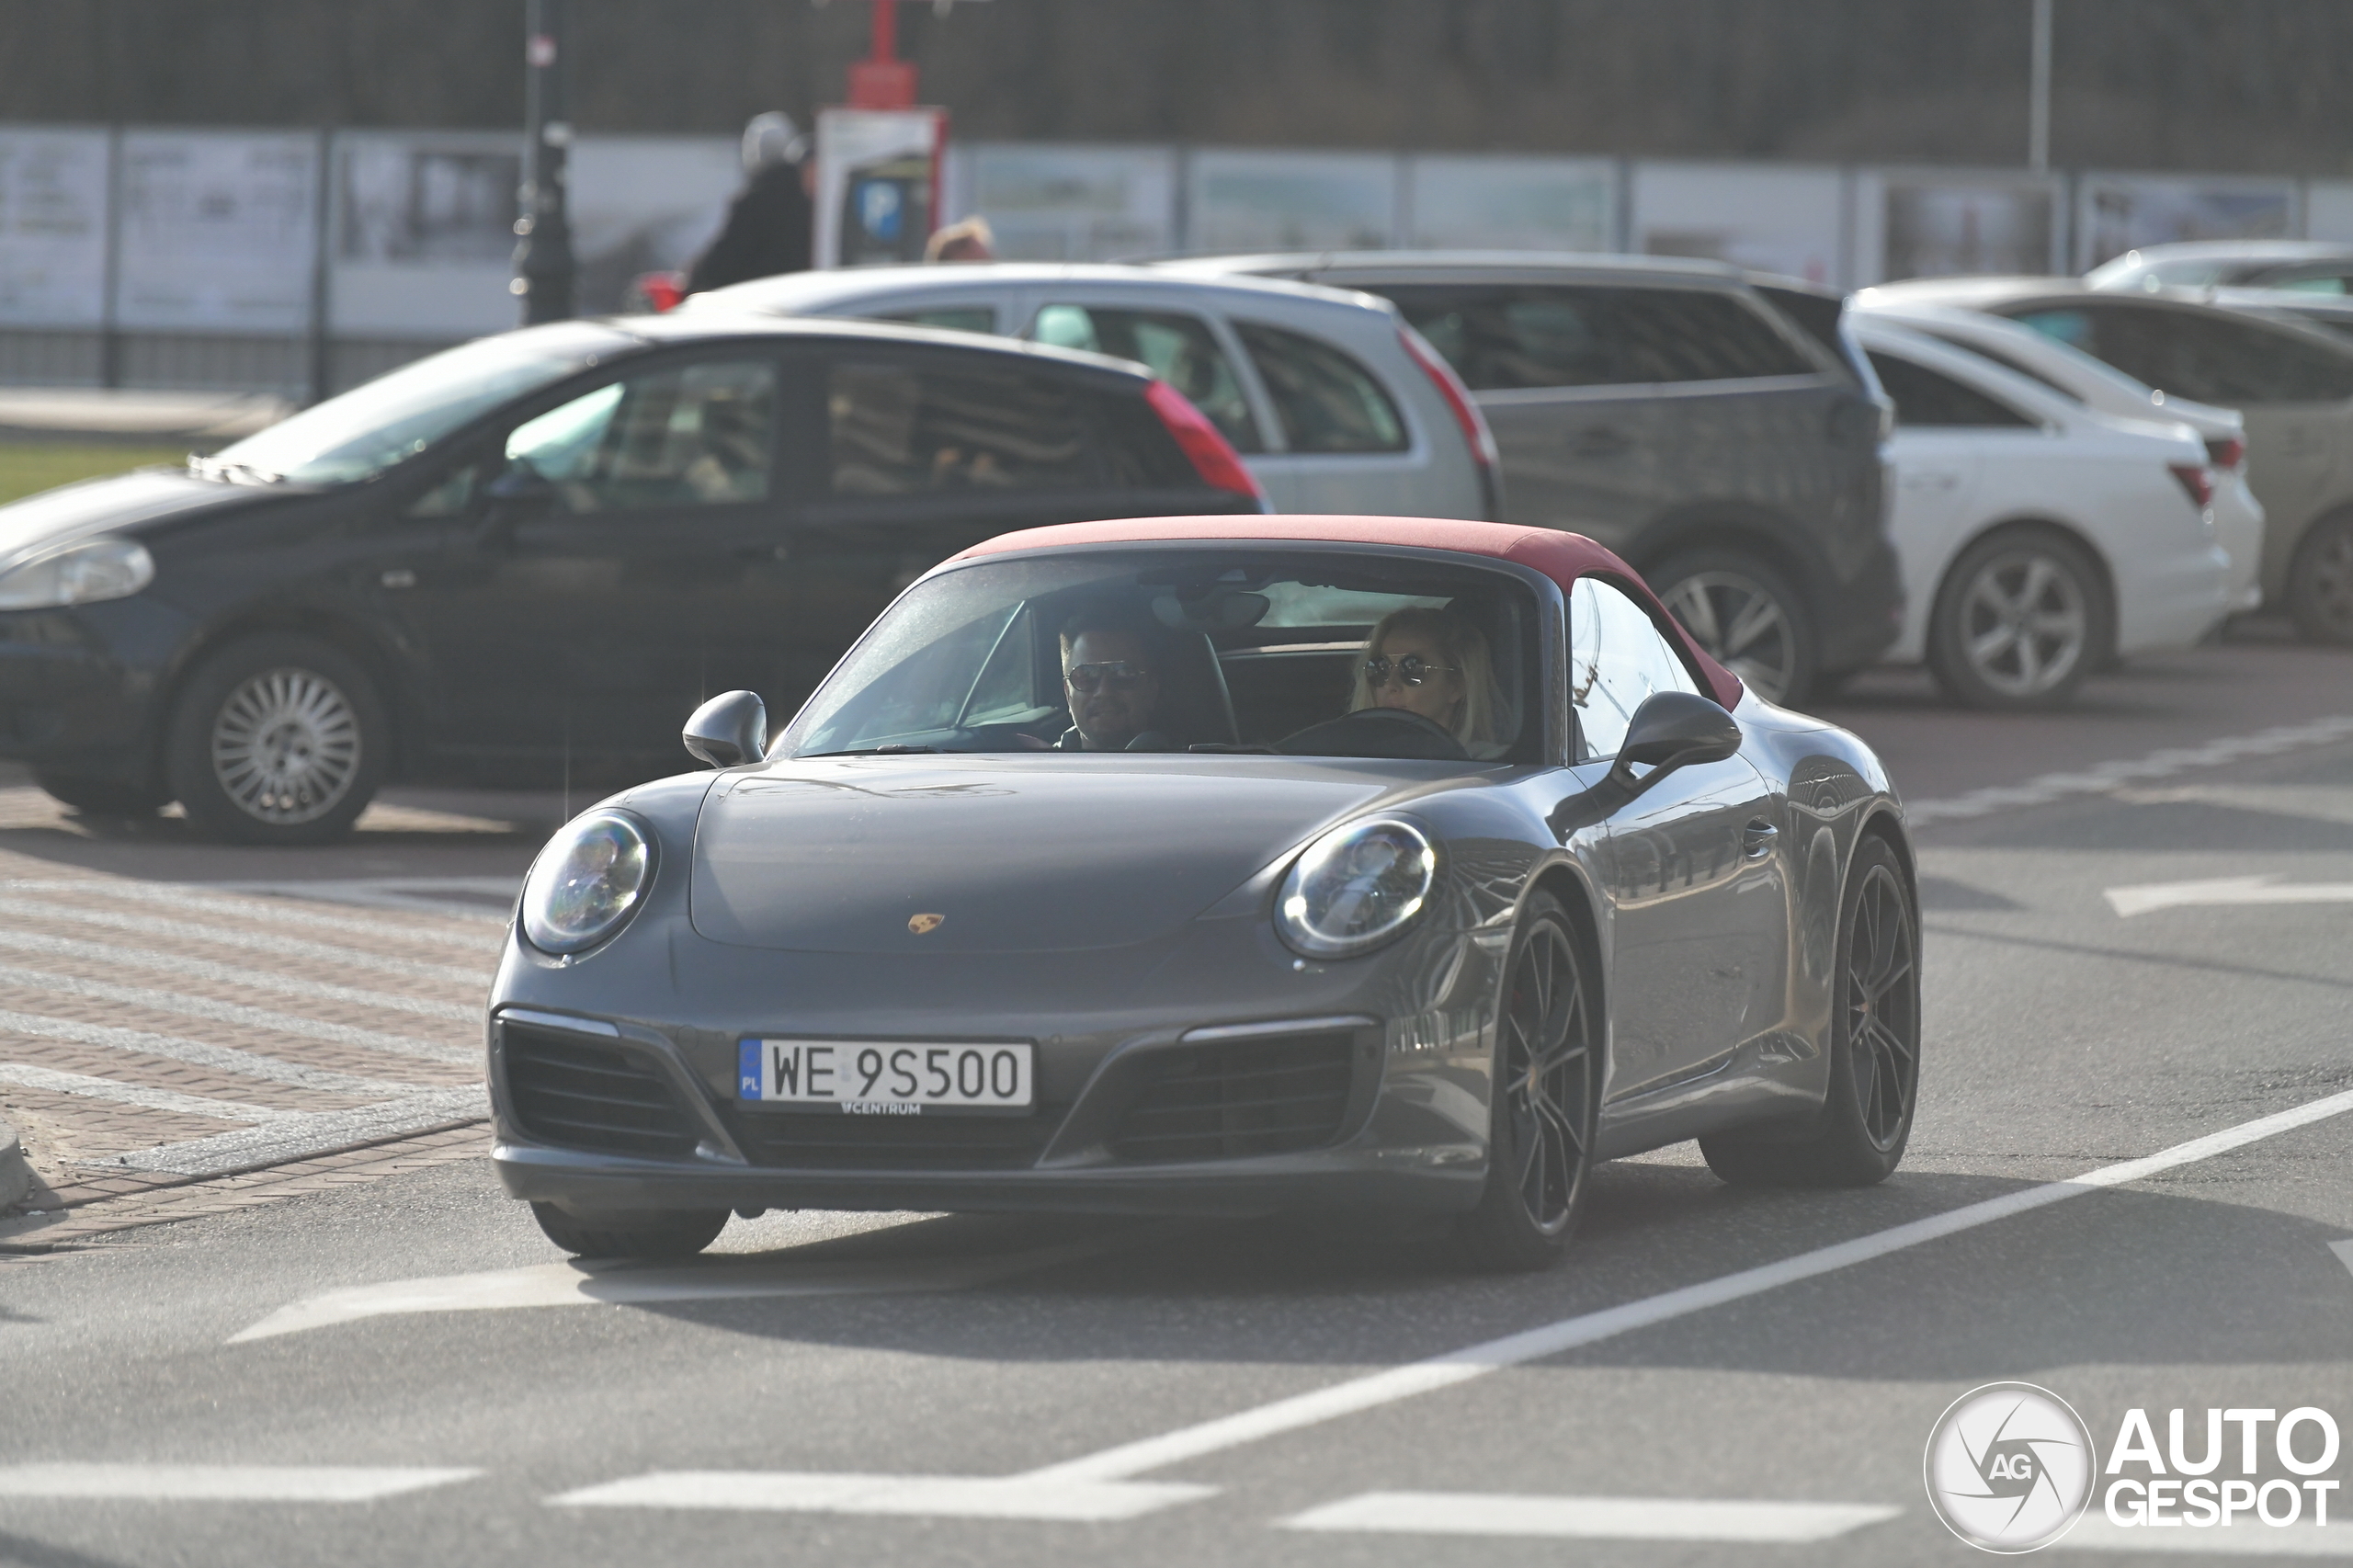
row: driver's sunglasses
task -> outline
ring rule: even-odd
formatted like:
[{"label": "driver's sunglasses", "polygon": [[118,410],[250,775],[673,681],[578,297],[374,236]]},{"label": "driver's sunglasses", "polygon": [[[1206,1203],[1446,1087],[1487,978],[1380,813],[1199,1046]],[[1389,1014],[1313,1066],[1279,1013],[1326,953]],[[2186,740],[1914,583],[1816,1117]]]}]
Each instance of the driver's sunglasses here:
[{"label": "driver's sunglasses", "polygon": [[1393,661],[1383,655],[1368,659],[1363,667],[1370,688],[1378,689],[1388,684],[1392,671],[1407,687],[1420,687],[1431,674],[1456,673],[1454,667],[1438,665],[1428,663],[1416,654],[1409,654]]},{"label": "driver's sunglasses", "polygon": [[1142,665],[1129,661],[1110,661],[1073,665],[1064,671],[1064,680],[1072,690],[1089,693],[1106,682],[1114,689],[1132,687],[1148,676],[1148,668]]}]

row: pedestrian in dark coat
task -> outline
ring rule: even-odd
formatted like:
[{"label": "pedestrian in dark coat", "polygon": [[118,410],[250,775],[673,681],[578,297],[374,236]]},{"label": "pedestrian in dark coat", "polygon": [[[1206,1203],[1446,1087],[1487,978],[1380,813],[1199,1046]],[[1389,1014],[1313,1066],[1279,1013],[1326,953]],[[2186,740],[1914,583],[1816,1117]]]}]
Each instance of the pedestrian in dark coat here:
[{"label": "pedestrian in dark coat", "polygon": [[732,203],[722,233],[691,266],[685,292],[699,292],[754,278],[811,268],[813,253],[813,203],[809,187],[813,167],[807,156],[808,143],[789,117],[778,111],[756,116],[746,126],[742,147],[747,183]]}]

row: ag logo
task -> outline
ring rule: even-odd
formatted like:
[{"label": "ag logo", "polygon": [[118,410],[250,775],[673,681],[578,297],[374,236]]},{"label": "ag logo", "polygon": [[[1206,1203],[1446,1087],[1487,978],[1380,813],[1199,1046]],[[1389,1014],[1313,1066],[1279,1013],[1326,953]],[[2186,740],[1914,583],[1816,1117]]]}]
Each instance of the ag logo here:
[{"label": "ag logo", "polygon": [[1932,1429],[1923,1470],[1929,1500],[1940,1519],[1961,1540],[1983,1550],[2007,1554],[2033,1551],[2055,1540],[2075,1524],[2090,1503],[2097,1457],[2088,1430],[2069,1404],[2046,1390],[2023,1382],[2000,1382],[1972,1390],[1948,1408]]},{"label": "ag logo", "polygon": [[907,928],[911,934],[918,936],[927,935],[937,929],[944,923],[945,915],[938,913],[919,913],[911,916],[907,923]]}]

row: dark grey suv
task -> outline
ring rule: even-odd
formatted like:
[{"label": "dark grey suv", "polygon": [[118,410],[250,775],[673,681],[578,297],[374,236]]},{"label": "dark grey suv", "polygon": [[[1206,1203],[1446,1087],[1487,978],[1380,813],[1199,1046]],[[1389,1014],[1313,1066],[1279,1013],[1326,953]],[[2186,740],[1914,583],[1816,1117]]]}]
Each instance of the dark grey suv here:
[{"label": "dark grey suv", "polygon": [[[1505,521],[1572,529],[1599,540],[1635,565],[1711,653],[1765,697],[1797,704],[1819,682],[1874,662],[1899,629],[1902,590],[1882,521],[1882,403],[1876,387],[1817,322],[1792,314],[1729,267],[1661,259],[1506,254],[1367,252],[1204,257],[1163,264],[1184,273],[1249,273],[1360,290],[1392,300],[1471,387],[1502,451]],[[1836,321],[1836,297],[1791,301]]]}]

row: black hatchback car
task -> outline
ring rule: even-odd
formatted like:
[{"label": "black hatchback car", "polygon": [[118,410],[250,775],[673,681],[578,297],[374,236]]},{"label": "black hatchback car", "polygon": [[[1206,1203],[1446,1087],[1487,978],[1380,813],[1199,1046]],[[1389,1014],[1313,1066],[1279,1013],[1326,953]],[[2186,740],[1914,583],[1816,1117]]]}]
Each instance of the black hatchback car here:
[{"label": "black hatchback car", "polygon": [[640,778],[672,767],[679,716],[714,691],[765,688],[788,714],[898,591],[947,555],[1012,528],[1097,518],[1264,510],[1263,496],[1227,443],[1183,396],[1134,366],[1097,357],[904,326],[701,317],[568,322],[489,337],[415,363],[178,471],[148,471],[74,486],[0,507],[0,756],[27,762],[52,796],[96,812],[149,812],[176,799],[200,830],[240,842],[304,844],[339,835],[387,778],[517,785]]}]

